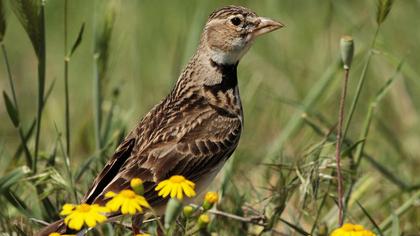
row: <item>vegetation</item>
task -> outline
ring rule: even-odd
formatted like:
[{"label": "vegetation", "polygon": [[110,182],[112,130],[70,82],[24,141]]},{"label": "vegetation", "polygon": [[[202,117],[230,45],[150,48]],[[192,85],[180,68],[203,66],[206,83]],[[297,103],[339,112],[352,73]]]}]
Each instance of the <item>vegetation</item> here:
[{"label": "vegetation", "polygon": [[[239,82],[245,115],[245,128],[238,148],[208,191],[218,191],[218,203],[205,214],[188,216],[194,209],[186,208],[179,218],[182,227],[172,222],[172,232],[189,235],[216,233],[222,235],[327,235],[340,225],[338,205],[342,205],[342,221],[361,225],[379,235],[420,235],[420,179],[417,172],[420,165],[420,69],[418,65],[420,58],[418,19],[420,1],[393,1],[389,0],[359,1],[332,0],[322,1],[286,0],[180,1],[86,1],[0,0],[0,37],[1,51],[0,70],[2,97],[0,108],[0,235],[31,235],[48,222],[56,221],[64,203],[78,204],[93,179],[124,136],[149,109],[168,93],[182,69],[194,51],[207,16],[218,7],[230,4],[244,5],[265,16],[280,20],[286,27],[257,41],[239,65]],[[353,62],[348,74],[347,95],[343,103],[344,114],[339,122],[339,106],[345,75],[340,58],[340,39],[342,35],[352,35],[355,47]],[[130,235],[128,216],[115,223],[101,224],[87,233],[91,235]],[[340,160],[343,201],[339,204],[336,160]],[[144,224],[145,230],[152,234],[161,225],[152,220]],[[335,153],[337,136],[342,140],[337,157]],[[337,123],[343,132],[337,135]]]}]

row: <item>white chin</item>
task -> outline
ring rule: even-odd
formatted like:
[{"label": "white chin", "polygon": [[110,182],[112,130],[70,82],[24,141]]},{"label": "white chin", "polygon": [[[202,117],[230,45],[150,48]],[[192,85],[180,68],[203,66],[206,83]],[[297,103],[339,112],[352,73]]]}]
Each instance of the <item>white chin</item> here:
[{"label": "white chin", "polygon": [[246,46],[240,50],[235,51],[231,52],[223,52],[219,50],[212,50],[211,55],[212,60],[218,64],[233,64],[237,63],[248,50],[250,46]]},{"label": "white chin", "polygon": [[219,51],[214,51],[212,54],[212,60],[218,64],[235,64],[238,60],[239,62],[240,57],[238,53],[227,53]]}]

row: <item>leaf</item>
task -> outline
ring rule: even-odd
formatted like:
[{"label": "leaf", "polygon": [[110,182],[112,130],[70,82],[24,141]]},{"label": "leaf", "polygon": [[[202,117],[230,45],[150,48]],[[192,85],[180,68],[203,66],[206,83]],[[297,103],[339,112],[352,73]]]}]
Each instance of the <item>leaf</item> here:
[{"label": "leaf", "polygon": [[392,231],[391,235],[396,236],[402,235],[401,234],[399,222],[399,219],[397,215],[395,214],[393,214],[392,217],[392,226],[391,231]]},{"label": "leaf", "polygon": [[279,220],[281,221],[290,227],[294,229],[294,230],[302,235],[309,236],[310,234],[308,233],[300,227],[289,222],[281,218]]},{"label": "leaf", "polygon": [[43,36],[44,27],[41,15],[42,7],[42,0],[11,0],[11,5],[14,12],[27,34],[30,39],[37,56],[39,59],[42,43],[44,40],[44,34]]},{"label": "leaf", "polygon": [[375,228],[379,235],[379,236],[383,236],[383,233],[375,221],[368,212],[359,202],[360,201],[356,201],[357,205],[360,207],[363,212],[368,218]]},{"label": "leaf", "polygon": [[3,195],[8,202],[12,205],[20,212],[24,215],[28,217],[32,217],[33,215],[32,211],[28,208],[26,204],[11,190],[7,190]]},{"label": "leaf", "polygon": [[82,41],[83,33],[84,33],[85,23],[83,23],[79,31],[77,38],[72,47],[70,52],[69,57],[71,57]]},{"label": "leaf", "polygon": [[3,91],[3,95],[7,111],[10,118],[12,122],[15,127],[18,127],[20,122],[19,121],[19,117],[18,112],[15,107],[13,103],[5,91]]},{"label": "leaf", "polygon": [[27,166],[23,166],[14,170],[0,178],[0,193],[2,193],[6,191],[12,186],[18,182],[27,175],[30,171],[30,170]]},{"label": "leaf", "polygon": [[378,0],[377,6],[376,21],[378,25],[380,25],[384,22],[391,10],[394,0]]},{"label": "leaf", "polygon": [[394,73],[379,90],[377,93],[373,102],[373,104],[375,104],[379,103],[386,94],[390,88],[390,87],[396,79],[398,74],[399,74],[404,64],[404,59],[402,59],[397,66]]},{"label": "leaf", "polygon": [[3,0],[0,0],[0,42],[2,42],[3,41],[6,29],[6,20],[4,10],[4,4]]},{"label": "leaf", "polygon": [[363,139],[356,141],[357,142],[351,144],[351,146],[341,152],[341,157],[350,156],[352,151],[357,148],[357,146],[365,141],[367,139]]}]

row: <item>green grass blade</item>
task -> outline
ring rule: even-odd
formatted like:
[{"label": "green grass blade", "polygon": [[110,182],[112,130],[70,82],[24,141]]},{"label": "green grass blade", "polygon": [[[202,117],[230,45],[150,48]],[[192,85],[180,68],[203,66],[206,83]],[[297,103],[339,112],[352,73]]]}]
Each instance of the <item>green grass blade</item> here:
[{"label": "green grass blade", "polygon": [[384,231],[389,227],[392,225],[394,217],[397,216],[401,216],[412,208],[410,208],[419,201],[420,195],[420,191],[417,191],[405,202],[398,208],[379,225],[379,226],[382,231]]},{"label": "green grass blade", "polygon": [[79,46],[81,44],[84,32],[85,27],[85,23],[83,23],[80,29],[77,37],[70,51],[69,57],[71,57]]},{"label": "green grass blade", "polygon": [[379,235],[380,236],[384,236],[383,233],[379,227],[376,222],[373,218],[368,212],[359,202],[360,201],[356,201],[357,205],[358,205],[369,220],[375,228],[377,232]]},{"label": "green grass blade", "polygon": [[[308,93],[303,102],[303,108],[305,111],[314,105],[317,100],[321,97],[323,93],[333,80],[335,73],[341,68],[339,59],[331,65],[329,67],[321,77],[320,79],[312,88]],[[274,139],[274,143],[269,150],[267,155],[265,158],[265,162],[269,162],[275,160],[276,156],[283,147],[286,140],[296,133],[298,129],[303,123],[302,115],[302,111],[297,112],[292,116],[280,135]]]},{"label": "green grass blade", "polygon": [[0,193],[4,193],[6,191],[12,186],[16,184],[30,173],[30,169],[28,167],[24,166],[23,167],[17,168],[9,173],[0,178]]},{"label": "green grass blade", "polygon": [[29,218],[34,216],[32,211],[19,196],[9,189],[9,190],[4,192],[3,195],[6,200],[15,208],[22,214]]},{"label": "green grass blade", "polygon": [[4,8],[4,4],[3,0],[0,0],[0,42],[3,42],[4,37],[6,29],[6,21]]},{"label": "green grass blade", "polygon": [[14,106],[12,101],[11,101],[9,97],[5,91],[3,91],[3,96],[6,108],[8,114],[10,119],[15,127],[17,128],[19,125],[20,124],[18,111],[17,111],[15,106]]},{"label": "green grass blade", "polygon": [[377,6],[376,21],[378,25],[381,25],[385,20],[389,14],[390,12],[394,1],[392,0],[378,0],[377,2]]},{"label": "green grass blade", "polygon": [[399,217],[397,215],[393,214],[392,217],[392,222],[391,235],[396,236],[402,235],[401,234],[401,232],[399,222]]}]

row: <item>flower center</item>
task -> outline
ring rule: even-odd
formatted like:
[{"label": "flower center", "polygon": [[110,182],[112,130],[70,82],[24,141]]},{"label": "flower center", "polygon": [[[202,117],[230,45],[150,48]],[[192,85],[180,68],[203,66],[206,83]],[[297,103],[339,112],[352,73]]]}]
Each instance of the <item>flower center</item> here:
[{"label": "flower center", "polygon": [[122,190],[120,194],[125,198],[135,198],[136,195],[134,191],[130,190]]},{"label": "flower center", "polygon": [[179,175],[175,175],[171,177],[170,178],[169,180],[173,183],[180,183],[185,181],[185,178],[183,176]]},{"label": "flower center", "polygon": [[91,206],[88,204],[84,204],[86,203],[79,205],[78,207],[78,211],[81,212],[89,212],[91,210]]}]

